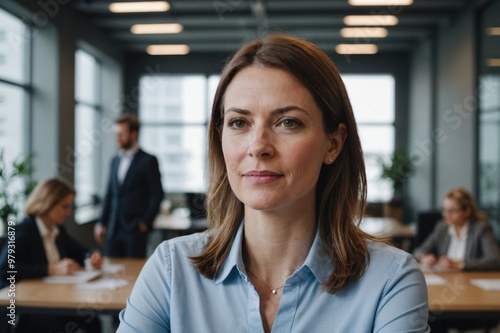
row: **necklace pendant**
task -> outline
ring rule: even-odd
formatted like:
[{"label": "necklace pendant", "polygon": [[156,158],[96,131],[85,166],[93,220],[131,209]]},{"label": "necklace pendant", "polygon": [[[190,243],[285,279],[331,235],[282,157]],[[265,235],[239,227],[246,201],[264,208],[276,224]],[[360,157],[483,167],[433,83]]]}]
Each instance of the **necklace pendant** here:
[{"label": "necklace pendant", "polygon": [[276,289],[272,289],[272,293],[275,294],[277,294],[277,290]]}]

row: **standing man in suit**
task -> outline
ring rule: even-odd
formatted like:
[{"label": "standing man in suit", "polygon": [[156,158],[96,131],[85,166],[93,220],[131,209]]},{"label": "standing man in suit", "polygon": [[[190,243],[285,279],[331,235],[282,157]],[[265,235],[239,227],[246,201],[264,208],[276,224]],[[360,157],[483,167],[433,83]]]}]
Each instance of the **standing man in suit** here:
[{"label": "standing man in suit", "polygon": [[137,117],[131,114],[124,114],[115,121],[115,138],[120,151],[112,160],[110,170],[108,186],[103,205],[101,220],[96,224],[94,232],[96,240],[99,244],[104,244],[103,252],[105,256],[118,257],[133,257],[142,258],[146,257],[147,238],[159,209],[163,196],[160,173],[156,157],[145,152],[138,146],[139,124]]}]

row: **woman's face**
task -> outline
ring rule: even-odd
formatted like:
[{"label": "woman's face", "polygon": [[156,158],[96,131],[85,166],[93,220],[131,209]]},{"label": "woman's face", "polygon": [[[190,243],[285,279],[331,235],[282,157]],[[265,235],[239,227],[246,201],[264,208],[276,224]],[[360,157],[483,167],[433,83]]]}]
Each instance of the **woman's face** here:
[{"label": "woman's face", "polygon": [[47,212],[45,221],[46,221],[52,225],[61,224],[63,223],[65,219],[71,215],[72,211],[73,202],[74,196],[73,194],[69,194],[60,201],[53,207]]},{"label": "woman's face", "polygon": [[447,224],[461,226],[465,224],[469,217],[470,213],[470,209],[462,209],[456,201],[450,198],[445,198],[443,202],[443,206],[442,213],[443,217]]},{"label": "woman's face", "polygon": [[345,128],[342,124],[336,133],[327,135],[324,130],[322,114],[308,90],[304,87],[292,76],[283,70],[252,66],[241,70],[233,79],[226,90],[224,100],[224,120],[222,132],[222,145],[229,181],[233,191],[247,208],[266,211],[274,211],[293,208],[299,210],[306,207],[310,209],[315,202],[315,190],[321,167],[323,163],[331,164],[341,151],[345,136]]}]

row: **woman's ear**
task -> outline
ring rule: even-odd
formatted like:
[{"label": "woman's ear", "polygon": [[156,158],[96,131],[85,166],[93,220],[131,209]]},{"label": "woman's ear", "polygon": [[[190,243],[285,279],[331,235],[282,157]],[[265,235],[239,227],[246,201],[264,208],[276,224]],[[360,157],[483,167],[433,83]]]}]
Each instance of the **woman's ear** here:
[{"label": "woman's ear", "polygon": [[335,132],[328,134],[329,142],[329,146],[327,151],[325,155],[324,163],[329,165],[333,163],[336,159],[342,150],[345,140],[347,136],[347,129],[344,123],[340,123],[337,130]]}]

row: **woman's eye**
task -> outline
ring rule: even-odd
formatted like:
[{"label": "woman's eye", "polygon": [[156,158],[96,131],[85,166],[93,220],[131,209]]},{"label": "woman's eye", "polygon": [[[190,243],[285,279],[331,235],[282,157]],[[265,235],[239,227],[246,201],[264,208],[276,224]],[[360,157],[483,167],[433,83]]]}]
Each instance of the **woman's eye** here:
[{"label": "woman's eye", "polygon": [[300,126],[300,122],[294,119],[291,119],[287,118],[289,119],[285,119],[281,122],[281,126],[288,128],[294,128]]},{"label": "woman's eye", "polygon": [[245,125],[245,121],[241,119],[239,119],[229,120],[228,125],[229,127],[238,128],[243,128]]}]

